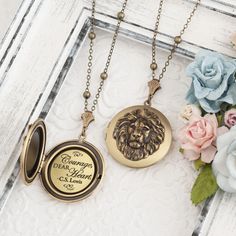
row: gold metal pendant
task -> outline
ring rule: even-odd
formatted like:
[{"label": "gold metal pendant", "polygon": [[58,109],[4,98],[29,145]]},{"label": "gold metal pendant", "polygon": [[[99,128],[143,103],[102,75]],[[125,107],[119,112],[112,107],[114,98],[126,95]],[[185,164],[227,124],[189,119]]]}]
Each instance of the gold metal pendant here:
[{"label": "gold metal pendant", "polygon": [[106,142],[110,155],[119,162],[130,167],[146,167],[151,165],[162,159],[168,153],[172,140],[172,135],[170,123],[166,117],[159,111],[149,106],[143,105],[135,106],[129,107],[119,112],[112,120],[107,129]]},{"label": "gold metal pendant", "polygon": [[43,120],[39,119],[30,127],[24,142],[23,150],[21,156],[21,163],[23,176],[26,183],[29,184],[35,179],[38,173],[40,173],[42,184],[50,195],[60,200],[69,202],[82,200],[90,195],[96,188],[101,181],[103,175],[104,167],[103,158],[99,151],[91,144],[85,141],[72,140],[59,144],[46,154],[45,155],[46,133],[46,127]]}]

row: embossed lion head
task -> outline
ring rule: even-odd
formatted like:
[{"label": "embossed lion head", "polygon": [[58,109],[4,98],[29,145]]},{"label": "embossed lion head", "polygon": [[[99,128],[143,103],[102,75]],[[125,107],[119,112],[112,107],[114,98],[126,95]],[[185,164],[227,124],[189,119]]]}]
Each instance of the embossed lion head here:
[{"label": "embossed lion head", "polygon": [[120,152],[128,159],[133,161],[137,161],[146,158],[151,155],[158,150],[161,143],[163,142],[165,134],[165,129],[160,120],[158,116],[153,112],[146,108],[142,109],[138,109],[131,112],[127,113],[121,118],[117,122],[113,133],[113,137],[116,141],[116,144]]}]

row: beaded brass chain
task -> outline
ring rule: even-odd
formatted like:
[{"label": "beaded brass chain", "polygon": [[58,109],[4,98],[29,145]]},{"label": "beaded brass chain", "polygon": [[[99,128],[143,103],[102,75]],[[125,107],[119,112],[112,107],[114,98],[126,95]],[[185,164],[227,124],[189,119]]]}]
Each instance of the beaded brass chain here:
[{"label": "beaded brass chain", "polygon": [[[83,96],[85,100],[84,105],[84,113],[82,114],[83,126],[81,137],[84,138],[86,130],[88,126],[94,119],[93,113],[95,110],[101,93],[103,88],[104,82],[108,77],[108,71],[114,50],[119,32],[120,26],[125,17],[125,11],[127,4],[128,0],[125,0],[122,5],[121,11],[118,12],[117,17],[117,24],[112,39],[111,45],[105,65],[100,77],[101,80],[93,101],[89,110],[88,105],[89,107],[88,101],[91,96],[90,89],[89,91],[90,85],[91,77],[93,62],[93,55],[94,41],[96,37],[95,29],[95,16],[96,0],[92,0],[91,19],[90,17],[91,25],[90,30],[88,36],[90,40],[89,46],[88,57],[88,64],[86,80],[86,86],[84,91]],[[155,21],[154,33],[152,43],[152,61],[150,65],[152,72],[152,80],[148,82],[149,89],[149,93],[148,98],[145,102],[145,105],[151,105],[151,100],[156,92],[160,87],[160,81],[163,77],[176,49],[182,40],[182,36],[190,23],[195,12],[200,4],[201,0],[197,0],[192,11],[191,12],[179,35],[174,38],[174,43],[171,49],[163,68],[162,69],[157,79],[156,71],[158,67],[156,61],[156,40],[163,6],[164,0],[160,0],[156,22]]]},{"label": "beaded brass chain", "polygon": [[[120,12],[118,12],[117,17],[117,23],[114,34],[113,36],[111,45],[105,66],[100,76],[101,81],[94,99],[90,110],[93,112],[96,108],[104,83],[104,82],[108,77],[108,70],[114,50],[119,31],[121,23],[124,19],[125,15],[124,13],[128,0],[125,0],[122,6],[122,8]],[[87,77],[86,86],[85,90],[83,94],[85,101],[84,112],[88,111],[88,99],[89,99],[91,95],[89,90],[91,77],[92,68],[93,54],[94,39],[96,38],[96,35],[94,31],[95,17],[95,5],[96,1],[94,0],[92,2],[91,27],[88,36],[90,40],[89,51],[88,62]]]},{"label": "beaded brass chain", "polygon": [[112,38],[111,46],[110,48],[105,66],[101,74],[100,73],[100,78],[101,80],[90,109],[88,107],[88,101],[91,96],[91,94],[89,90],[92,70],[93,60],[93,53],[94,41],[96,37],[95,29],[95,14],[96,0],[92,0],[92,4],[91,19],[90,17],[91,24],[90,31],[88,35],[89,39],[90,39],[88,57],[88,64],[86,80],[86,85],[85,90],[83,94],[84,100],[85,98],[84,107],[84,112],[81,117],[83,121],[83,127],[81,135],[80,134],[80,139],[85,139],[85,136],[86,130],[89,125],[94,119],[93,112],[95,111],[98,101],[99,98],[103,88],[104,82],[108,77],[108,71],[114,50],[119,32],[120,26],[125,17],[125,10],[128,0],[125,0],[122,5],[121,11],[118,12],[117,17],[117,23],[114,34]]},{"label": "beaded brass chain", "polygon": [[152,72],[152,80],[148,82],[149,89],[149,93],[148,98],[145,102],[145,105],[151,105],[151,100],[158,89],[160,89],[160,80],[163,78],[168,66],[169,66],[171,60],[172,60],[174,52],[175,52],[178,46],[182,41],[182,36],[185,32],[185,31],[188,27],[197,9],[201,2],[201,0],[197,0],[186,22],[180,32],[175,38],[174,36],[174,43],[171,48],[170,53],[168,56],[160,73],[157,77],[157,75],[156,70],[157,72],[158,66],[156,60],[156,54],[157,46],[156,41],[162,10],[164,0],[161,0],[159,4],[158,12],[156,20],[154,29],[154,33],[152,43],[152,61],[150,65],[150,68]]}]

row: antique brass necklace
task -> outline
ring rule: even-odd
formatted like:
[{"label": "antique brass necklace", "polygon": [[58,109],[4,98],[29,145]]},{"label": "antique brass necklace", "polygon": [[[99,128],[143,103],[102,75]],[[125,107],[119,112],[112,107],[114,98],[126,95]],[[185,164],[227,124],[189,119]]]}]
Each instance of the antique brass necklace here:
[{"label": "antique brass necklace", "polygon": [[100,76],[101,80],[96,94],[90,109],[88,107],[88,101],[91,96],[89,89],[90,85],[92,66],[94,40],[96,36],[94,28],[95,14],[95,0],[93,0],[92,3],[91,27],[88,36],[90,40],[89,49],[87,74],[86,78],[86,87],[83,94],[84,100],[84,112],[81,117],[83,122],[82,131],[78,139],[67,141],[56,146],[45,155],[46,137],[46,125],[42,119],[38,119],[31,125],[29,127],[28,133],[25,138],[23,148],[21,155],[21,163],[23,176],[26,184],[31,184],[38,174],[39,172],[43,184],[48,193],[52,196],[60,200],[68,202],[81,200],[89,196],[98,186],[104,174],[104,165],[103,158],[101,154],[94,145],[86,141],[86,131],[89,125],[94,119],[93,112],[95,111],[104,83],[108,76],[108,70],[116,42],[121,22],[124,18],[124,13],[128,0],[124,0],[121,11],[117,14],[117,25],[113,36],[109,54],[104,69]]},{"label": "antique brass necklace", "polygon": [[150,68],[152,72],[152,80],[148,82],[149,92],[148,98],[144,103],[144,105],[133,106],[125,109],[116,114],[110,123],[107,129],[106,141],[109,152],[112,156],[115,159],[119,162],[130,167],[147,167],[161,160],[168,152],[172,141],[172,136],[171,127],[169,121],[162,113],[151,106],[151,101],[156,92],[160,89],[160,82],[164,75],[176,49],[182,40],[182,36],[187,28],[191,20],[201,1],[202,0],[197,0],[192,11],[191,12],[179,35],[174,38],[174,42],[163,68],[162,68],[158,77],[156,72],[158,67],[156,61],[156,41],[164,0],[160,0],[157,17],[155,24],[154,33],[152,43],[152,61],[150,65]]}]

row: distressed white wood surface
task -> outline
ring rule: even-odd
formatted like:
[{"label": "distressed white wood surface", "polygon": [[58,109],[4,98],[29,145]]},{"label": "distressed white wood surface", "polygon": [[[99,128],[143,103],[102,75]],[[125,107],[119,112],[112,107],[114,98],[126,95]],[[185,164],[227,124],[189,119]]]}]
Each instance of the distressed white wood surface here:
[{"label": "distressed white wood surface", "polygon": [[[195,15],[191,23],[191,25],[184,35],[184,41],[206,48],[214,50],[230,55],[235,56],[236,54],[231,48],[229,37],[231,36],[232,32],[236,32],[235,17],[210,9],[215,9],[216,5],[213,1],[203,1],[201,6]],[[167,1],[163,8],[163,15],[159,30],[161,34],[166,34],[173,37],[179,34],[180,29],[186,21],[186,19],[192,9],[193,1],[181,1],[181,5],[179,0],[173,0],[171,1]],[[127,15],[126,21],[130,23],[136,24],[149,29],[153,29],[156,15],[156,11],[152,9],[157,9],[157,4],[155,0],[143,1],[134,1],[127,5],[126,15]],[[108,1],[104,0],[98,2],[98,11],[107,14],[116,15],[116,13],[123,0],[113,1]],[[234,0],[235,4],[231,8],[235,16],[235,11],[236,1]],[[107,5],[107,2],[111,2],[115,4],[111,8],[111,3]],[[87,4],[88,8],[91,4]],[[89,1],[83,0],[87,3]]]},{"label": "distressed white wood surface", "polygon": [[[24,185],[20,178],[2,214],[2,220],[0,226],[4,235],[14,235],[16,227],[18,234],[31,235],[33,230],[36,235],[50,235],[59,234],[63,236],[76,234],[89,235],[150,235],[154,234],[161,235],[190,235],[193,231],[198,216],[200,212],[200,207],[194,207],[191,203],[189,197],[189,191],[194,180],[195,174],[192,165],[187,161],[176,151],[178,144],[174,141],[171,151],[165,160],[154,166],[142,169],[131,169],[120,165],[110,157],[106,149],[104,137],[107,124],[116,113],[124,107],[143,103],[148,91],[146,84],[149,80],[150,72],[148,67],[151,47],[120,37],[109,72],[111,76],[105,85],[96,114],[96,121],[89,129],[87,134],[88,140],[97,146],[103,154],[106,162],[105,178],[99,191],[83,202],[72,204],[65,204],[59,203],[46,194],[39,181],[28,187]],[[51,109],[46,119],[49,132],[47,150],[61,141],[77,137],[80,132],[82,123],[79,118],[83,108],[82,94],[84,89],[84,79],[86,74],[87,54],[89,42],[87,39],[79,52]],[[167,72],[166,77],[162,84],[163,89],[155,98],[152,104],[166,114],[173,126],[173,130],[178,129],[182,123],[178,118],[178,111],[184,102],[182,94],[186,92],[190,82],[185,75],[185,67],[190,61],[179,56],[173,60],[171,69]],[[99,74],[105,62],[104,54],[107,54],[107,47],[111,39],[111,34],[100,30],[97,34],[97,39],[95,47],[94,62],[96,66],[94,69],[91,89],[93,94],[96,90],[99,83]],[[163,64],[168,53],[160,50],[158,61]],[[45,222],[55,223],[59,220],[61,221],[56,230]],[[29,221],[35,222],[31,227],[25,228]],[[60,212],[60,217],[54,214],[55,210]],[[21,220],[15,221],[19,216]],[[17,222],[11,226],[12,221]],[[36,220],[41,216],[41,220]]]},{"label": "distressed white wood surface", "polygon": [[[82,7],[90,8],[90,1],[54,0],[44,0],[39,11],[32,22],[27,32],[27,36],[22,43],[16,57],[13,50],[4,61],[8,62],[15,58],[14,63],[10,66],[8,71],[0,79],[2,83],[0,90],[0,107],[1,113],[0,136],[1,140],[0,147],[0,189],[1,195],[6,190],[5,185],[9,176],[12,172],[19,155],[20,149],[20,144],[19,140],[22,135],[22,131],[27,123],[37,117],[52,88],[57,76],[74,42],[77,35],[73,34],[65,48],[63,48],[70,33],[78,19],[78,23],[74,31],[79,32],[89,12]],[[216,1],[204,0],[189,29],[184,37],[184,42],[181,48],[187,52],[194,53],[200,48],[207,48],[218,51],[231,56],[236,56],[236,52],[231,49],[229,36],[236,31],[235,8],[235,0],[229,1]],[[127,10],[127,21],[122,28],[122,33],[146,42],[152,34],[153,23],[155,18],[156,1],[152,0],[146,1],[137,0],[135,1],[130,1]],[[176,1],[167,1],[164,11],[163,22],[160,28],[160,39],[163,46],[168,47],[168,44],[172,41],[171,37],[175,36],[185,21],[188,14],[192,7],[192,1]],[[113,24],[114,20],[109,16],[115,16],[120,7],[122,0],[116,1],[100,0],[98,3],[98,19]],[[216,226],[212,236],[216,231],[220,232]],[[203,226],[208,229],[208,223]],[[217,215],[212,213],[213,217],[217,217]],[[6,206],[10,207],[10,203]]]},{"label": "distressed white wood surface", "polygon": [[3,43],[1,43],[5,36],[14,18],[19,8],[23,1],[24,0],[1,0],[0,3],[0,41],[0,45]]},{"label": "distressed white wood surface", "polygon": [[7,1],[7,3],[2,2],[3,8],[2,6],[1,11],[4,11],[8,15],[2,14],[0,15],[4,17],[2,28],[1,27],[2,33],[2,38],[0,38],[0,86],[5,78],[8,71],[13,63],[16,56],[21,47],[22,43],[24,40],[30,28],[35,16],[36,16],[41,4],[42,0],[22,0],[21,2],[17,1]]}]

